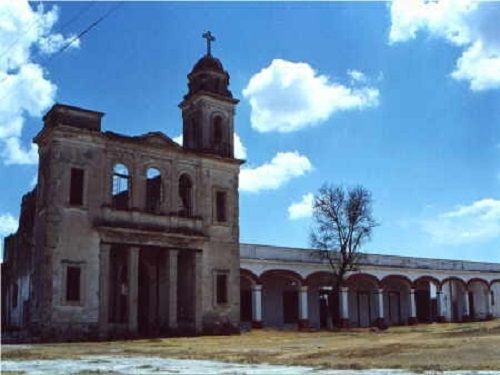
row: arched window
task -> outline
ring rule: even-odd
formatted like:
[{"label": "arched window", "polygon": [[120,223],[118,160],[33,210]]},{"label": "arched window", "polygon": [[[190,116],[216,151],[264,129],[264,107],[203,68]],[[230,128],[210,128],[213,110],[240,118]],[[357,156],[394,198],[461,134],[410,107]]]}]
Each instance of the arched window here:
[{"label": "arched window", "polygon": [[162,198],[162,187],[161,174],[159,170],[155,168],[149,168],[146,172],[146,211],[154,213],[158,213],[160,210]]},{"label": "arched window", "polygon": [[192,183],[190,177],[186,174],[182,174],[179,180],[179,195],[181,203],[181,208],[179,214],[182,216],[187,217],[192,216]]},{"label": "arched window", "polygon": [[193,119],[191,121],[191,146],[195,148],[199,147],[201,144],[201,139],[199,122],[197,120]]},{"label": "arched window", "polygon": [[117,209],[122,209],[120,210],[128,209],[129,203],[130,178],[129,174],[128,169],[125,165],[121,164],[117,164],[113,167],[112,190],[112,206]]},{"label": "arched window", "polygon": [[222,143],[223,139],[222,118],[219,116],[215,116],[214,121],[213,119],[212,137],[212,141],[214,145],[219,145]]}]

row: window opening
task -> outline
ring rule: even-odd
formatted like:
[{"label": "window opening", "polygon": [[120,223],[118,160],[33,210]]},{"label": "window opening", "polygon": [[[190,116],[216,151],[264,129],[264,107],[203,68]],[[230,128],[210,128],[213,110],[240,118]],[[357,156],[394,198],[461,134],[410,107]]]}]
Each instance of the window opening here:
[{"label": "window opening", "polygon": [[227,274],[223,273],[219,273],[216,277],[216,298],[217,304],[224,304],[228,302],[227,289]]},{"label": "window opening", "polygon": [[84,170],[79,168],[71,168],[70,187],[70,195],[69,204],[79,206],[83,205],[83,201],[84,179]]},{"label": "window opening", "polygon": [[127,167],[122,164],[116,164],[113,169],[112,194],[112,203],[114,208],[119,209],[127,209],[129,201],[129,181],[130,179]]},{"label": "window opening", "polygon": [[180,177],[179,184],[179,194],[181,201],[181,206],[180,215],[187,217],[192,216],[192,184],[191,180],[189,176],[184,174]]},{"label": "window opening", "polygon": [[80,283],[81,271],[80,267],[76,266],[67,266],[66,279],[66,301],[71,302],[76,302],[80,301]]},{"label": "window opening", "polygon": [[227,220],[226,207],[226,192],[221,191],[217,191],[216,194],[216,220],[219,222],[226,222]]}]

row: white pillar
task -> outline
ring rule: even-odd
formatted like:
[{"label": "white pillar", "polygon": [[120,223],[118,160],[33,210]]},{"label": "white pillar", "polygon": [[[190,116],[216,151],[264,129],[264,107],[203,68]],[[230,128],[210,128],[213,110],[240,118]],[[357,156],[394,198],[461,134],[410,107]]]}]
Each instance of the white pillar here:
[{"label": "white pillar", "polygon": [[415,293],[415,289],[410,289],[410,311],[409,324],[415,324],[417,320],[416,315],[416,306]]},{"label": "white pillar", "polygon": [[258,284],[252,285],[252,324],[254,328],[262,328],[262,285]]},{"label": "white pillar", "polygon": [[445,320],[444,302],[443,299],[443,293],[441,290],[437,290],[436,293],[437,321],[441,321]]},{"label": "white pillar", "polygon": [[308,318],[308,287],[306,286],[301,286],[299,289],[299,319],[303,320],[307,320]]},{"label": "white pillar", "polygon": [[465,290],[463,295],[464,297],[464,306],[465,304],[464,313],[466,318],[471,318],[470,315],[470,307],[469,294],[467,290]]},{"label": "white pillar", "polygon": [[487,297],[487,318],[492,318],[493,316],[493,290],[488,289],[486,299]]},{"label": "white pillar", "polygon": [[349,316],[348,295],[348,291],[349,291],[348,287],[341,287],[340,289],[340,293],[341,299],[340,297],[341,305],[341,319],[347,321],[349,321]]},{"label": "white pillar", "polygon": [[378,316],[380,319],[384,319],[384,308],[383,291],[385,291],[381,288],[379,289],[378,290]]}]

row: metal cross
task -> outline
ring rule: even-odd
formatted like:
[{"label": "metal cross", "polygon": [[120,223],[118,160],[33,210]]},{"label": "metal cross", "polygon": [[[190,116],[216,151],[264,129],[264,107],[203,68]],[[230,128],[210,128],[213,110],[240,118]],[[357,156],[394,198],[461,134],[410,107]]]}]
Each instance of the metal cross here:
[{"label": "metal cross", "polygon": [[207,55],[210,56],[211,56],[211,42],[215,41],[216,40],[214,36],[212,35],[210,31],[208,31],[202,34],[202,37],[206,39],[207,43]]}]

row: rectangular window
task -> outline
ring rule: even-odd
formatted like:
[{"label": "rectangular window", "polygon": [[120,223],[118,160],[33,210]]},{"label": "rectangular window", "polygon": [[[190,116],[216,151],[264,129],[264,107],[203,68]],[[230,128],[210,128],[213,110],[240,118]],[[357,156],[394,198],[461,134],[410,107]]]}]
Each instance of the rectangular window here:
[{"label": "rectangular window", "polygon": [[216,193],[216,220],[219,222],[226,222],[227,220],[226,207],[226,192],[218,191]]},{"label": "rectangular window", "polygon": [[81,271],[80,267],[76,266],[67,266],[66,275],[66,302],[80,302],[80,285]]},{"label": "rectangular window", "polygon": [[216,300],[217,304],[224,304],[228,302],[227,293],[227,274],[223,273],[219,273],[216,277]]},{"label": "rectangular window", "polygon": [[73,168],[71,169],[70,192],[70,204],[79,206],[83,205],[83,201],[84,179],[84,170],[77,168]]}]

